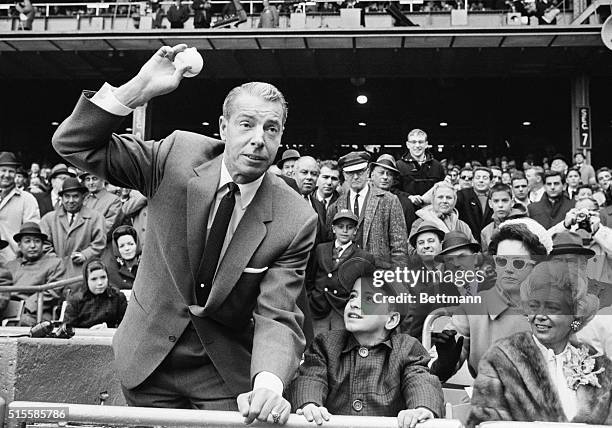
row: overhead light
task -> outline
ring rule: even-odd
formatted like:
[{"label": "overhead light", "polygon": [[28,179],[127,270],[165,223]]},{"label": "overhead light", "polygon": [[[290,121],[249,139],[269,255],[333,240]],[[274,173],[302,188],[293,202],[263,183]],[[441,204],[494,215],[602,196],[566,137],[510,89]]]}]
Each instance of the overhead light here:
[{"label": "overhead light", "polygon": [[529,121],[525,121],[521,124],[524,126],[531,126],[531,122]]},{"label": "overhead light", "polygon": [[359,122],[358,125],[362,127],[364,127],[368,125],[364,122]]},{"label": "overhead light", "polygon": [[201,123],[203,124],[201,125],[205,126],[209,126],[209,122],[205,122],[207,121]]},{"label": "overhead light", "polygon": [[446,122],[441,122],[440,121],[439,126],[443,127],[447,127],[448,125],[448,123]]},{"label": "overhead light", "polygon": [[218,137],[220,134],[218,133],[214,133],[213,135]]},{"label": "overhead light", "polygon": [[443,147],[442,146],[438,146],[437,149],[438,152],[442,152],[443,151]]},{"label": "overhead light", "polygon": [[485,145],[478,145],[478,148],[488,148],[488,145],[484,144]]},{"label": "overhead light", "polygon": [[129,127],[124,130],[127,132],[132,132],[132,128],[129,128]]},{"label": "overhead light", "polygon": [[59,122],[55,121],[51,122],[51,125],[54,126],[58,126],[59,124]]},{"label": "overhead light", "polygon": [[356,101],[360,104],[366,104],[368,101],[368,97],[365,95],[359,95],[358,97],[357,95]]},{"label": "overhead light", "polygon": [[384,147],[393,148],[400,148],[404,146],[400,145],[384,145]]}]

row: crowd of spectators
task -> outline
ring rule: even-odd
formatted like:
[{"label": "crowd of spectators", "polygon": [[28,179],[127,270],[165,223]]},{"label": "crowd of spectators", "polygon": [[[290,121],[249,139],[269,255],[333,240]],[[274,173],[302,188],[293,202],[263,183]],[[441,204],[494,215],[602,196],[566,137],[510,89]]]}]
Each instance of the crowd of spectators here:
[{"label": "crowd of spectators", "polygon": [[[95,15],[100,12],[121,17],[132,16],[137,28],[143,16],[152,16],[152,28],[167,28],[163,21],[166,17],[170,28],[184,28],[184,24],[193,16],[193,28],[210,28],[230,20],[236,23],[246,22],[247,14],[239,0],[231,0],[224,4],[214,4],[209,0],[195,0],[188,2],[177,0],[169,5],[162,5],[159,0],[148,0],[142,10],[139,2],[132,5],[112,5],[102,9],[88,8],[85,4],[81,6],[63,6],[59,4],[52,6],[47,10],[37,6],[29,0],[22,0],[14,5],[8,12],[12,16],[19,18],[19,24],[16,28],[22,30],[31,30],[35,16],[77,16]],[[401,12],[420,12],[424,13],[447,12],[456,9],[466,8],[470,11],[500,11],[517,13],[529,22],[532,17],[537,20],[539,25],[556,24],[556,17],[564,7],[572,7],[561,0],[471,0],[466,3],[459,0],[425,0],[421,4],[399,5]],[[279,26],[279,16],[301,11],[308,13],[339,14],[341,8],[362,8],[366,14],[385,13],[391,3],[385,2],[347,0],[331,2],[319,2],[314,5],[303,6],[295,2],[285,2],[272,5],[269,0],[263,0],[261,4],[256,4],[250,14],[258,15],[257,28],[275,28]]]},{"label": "crowd of spectators", "polygon": [[[465,363],[476,380],[472,423],[483,419],[494,406],[486,394],[495,364],[503,347],[529,346],[553,347],[552,343],[515,336],[531,330],[533,322],[524,317],[524,296],[543,286],[533,282],[533,274],[561,275],[557,280],[574,288],[578,280],[586,290],[570,294],[584,312],[570,330],[609,357],[610,324],[601,321],[612,305],[612,172],[607,166],[595,169],[587,163],[583,153],[576,153],[571,161],[559,154],[538,163],[502,157],[458,163],[452,160],[438,160],[430,153],[427,133],[416,128],[407,135],[406,152],[398,158],[382,153],[376,158],[366,151],[351,152],[337,159],[316,159],[291,149],[279,154],[279,162],[270,168],[309,203],[318,217],[316,240],[306,272],[305,287],[314,331],[300,376],[289,392],[306,418],[323,421],[328,415],[325,402],[344,412],[345,404],[330,397],[309,397],[311,377],[326,377],[320,354],[342,352],[337,343],[351,342],[351,336],[329,336],[331,330],[346,330],[359,340],[373,340],[372,347],[385,341],[349,329],[349,318],[360,316],[355,295],[367,292],[355,281],[378,269],[391,270],[399,266],[424,271],[483,269],[485,280],[459,285],[450,281],[422,281],[410,292],[461,297],[483,296],[486,302],[475,316],[473,306],[448,302],[418,305],[378,327],[392,335],[388,346],[411,346],[404,359],[419,355],[419,365],[445,383]],[[0,285],[30,286],[82,275],[78,285],[45,292],[42,319],[57,319],[57,309],[66,300],[66,321],[76,327],[97,328],[118,326],[126,309],[126,298],[121,290],[129,290],[137,274],[140,254],[145,247],[147,198],[134,190],[117,188],[94,175],[60,163],[51,168],[34,163],[26,171],[12,152],[1,152],[0,157]],[[433,335],[432,361],[421,349],[421,330],[426,316],[437,307],[452,307],[453,314],[446,329]],[[410,404],[428,411],[405,414],[401,418],[442,416],[435,382],[427,375],[412,389],[429,388],[427,399]],[[10,299],[26,302],[20,325],[34,325],[37,317],[36,294],[17,292],[0,294],[0,312]],[[559,406],[569,421],[577,414],[577,405],[564,389]],[[393,345],[395,330],[409,333],[418,341]],[[570,273],[558,274],[558,266],[569,267]],[[358,258],[360,268],[346,268]],[[536,410],[533,418],[550,417]],[[328,376],[350,376],[342,370]],[[560,374],[551,372],[553,384]],[[371,415],[383,414],[373,409]]]}]

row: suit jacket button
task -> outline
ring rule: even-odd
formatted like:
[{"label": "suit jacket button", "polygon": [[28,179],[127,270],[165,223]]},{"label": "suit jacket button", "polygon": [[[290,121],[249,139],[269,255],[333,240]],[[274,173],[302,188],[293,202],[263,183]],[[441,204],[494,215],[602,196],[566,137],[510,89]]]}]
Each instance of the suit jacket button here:
[{"label": "suit jacket button", "polygon": [[332,278],[333,274],[332,273],[328,273],[328,277],[331,278]]},{"label": "suit jacket button", "polygon": [[176,342],[176,337],[171,335],[172,336],[168,336],[170,337],[168,338],[170,342]]},{"label": "suit jacket button", "polygon": [[369,350],[365,347],[361,347],[358,352],[359,354],[362,358],[366,358],[369,354]]},{"label": "suit jacket button", "polygon": [[337,290],[334,289],[333,292],[334,296],[335,295],[337,294]]},{"label": "suit jacket button", "polygon": [[353,401],[352,406],[355,411],[359,412],[363,409],[363,405],[362,401],[357,399]]},{"label": "suit jacket button", "polygon": [[204,282],[203,284],[202,282],[200,285],[201,288],[204,288],[205,286]]},{"label": "suit jacket button", "polygon": [[327,287],[325,287],[324,290],[326,292],[328,292],[329,291]]}]

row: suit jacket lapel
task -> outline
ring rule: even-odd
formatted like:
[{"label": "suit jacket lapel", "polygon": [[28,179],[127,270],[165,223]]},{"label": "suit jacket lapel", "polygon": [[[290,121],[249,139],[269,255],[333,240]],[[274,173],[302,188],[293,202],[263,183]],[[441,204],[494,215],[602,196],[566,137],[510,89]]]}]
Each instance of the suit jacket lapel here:
[{"label": "suit jacket lapel", "polygon": [[220,177],[221,161],[222,157],[218,156],[194,169],[196,176],[190,179],[187,186],[187,243],[189,259],[193,278],[197,278],[199,268],[205,244],[206,231],[209,214],[217,189]]},{"label": "suit jacket lapel", "polygon": [[266,235],[267,229],[265,223],[272,220],[273,185],[267,172],[263,181],[253,200],[246,210],[219,265],[205,309],[205,313],[214,312],[227,297],[243,273],[253,255]]},{"label": "suit jacket lapel", "polygon": [[324,244],[323,243],[322,258],[319,262],[322,267],[326,273],[332,272],[334,269],[335,260],[333,258],[333,251],[335,244],[335,240]]}]

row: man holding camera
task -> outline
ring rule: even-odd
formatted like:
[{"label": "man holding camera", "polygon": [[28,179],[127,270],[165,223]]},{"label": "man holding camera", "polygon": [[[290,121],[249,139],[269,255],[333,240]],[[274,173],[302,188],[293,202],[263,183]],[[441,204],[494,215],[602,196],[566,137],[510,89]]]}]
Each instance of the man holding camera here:
[{"label": "man holding camera", "polygon": [[[612,284],[612,229],[601,224],[599,210],[599,206],[593,198],[588,198],[577,201],[575,207],[569,210],[566,215],[564,221],[557,224],[549,229],[548,232],[551,237],[560,232],[569,231],[577,232],[582,237],[583,243],[583,247],[594,251],[595,255],[589,259],[586,267],[588,278],[599,282],[603,288],[608,289],[610,284]],[[610,295],[610,299],[606,299],[612,304],[612,291],[605,293]]]}]

